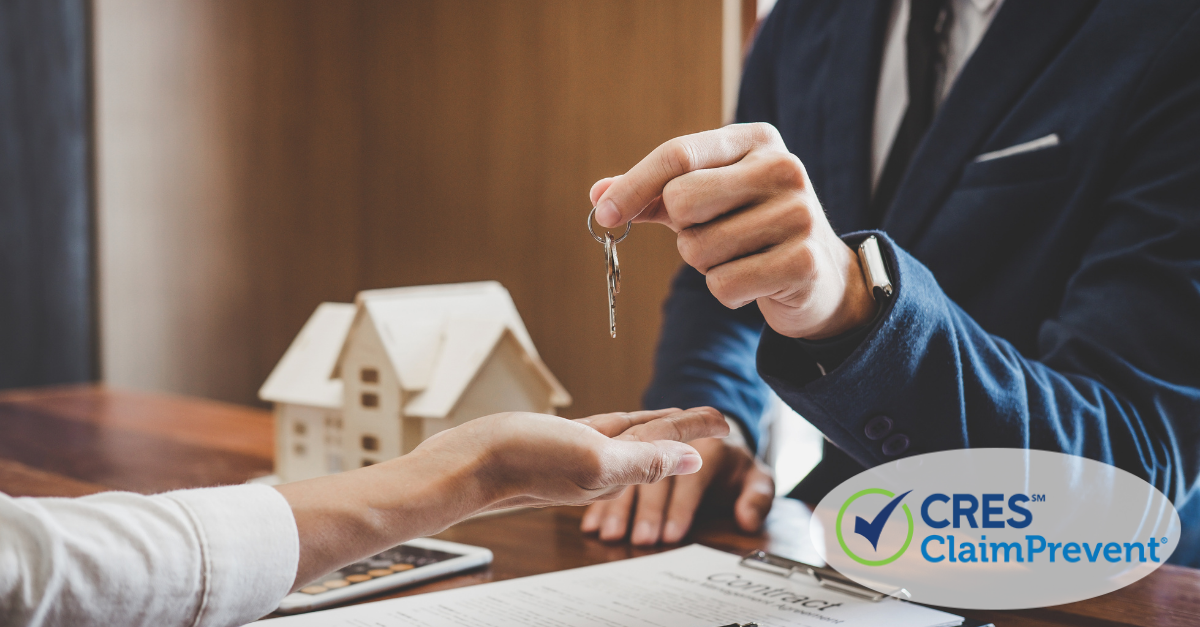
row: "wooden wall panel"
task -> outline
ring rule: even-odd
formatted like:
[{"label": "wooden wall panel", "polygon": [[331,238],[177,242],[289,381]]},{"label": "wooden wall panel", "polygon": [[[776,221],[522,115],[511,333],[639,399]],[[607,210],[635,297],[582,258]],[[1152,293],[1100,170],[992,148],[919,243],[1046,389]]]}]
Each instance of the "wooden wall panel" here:
[{"label": "wooden wall panel", "polygon": [[324,300],[348,301],[360,289],[490,279],[508,286],[545,360],[577,399],[569,416],[639,406],[660,322],[659,307],[679,261],[671,232],[655,225],[636,226],[621,250],[624,281],[618,304],[618,339],[608,338],[601,247],[585,233],[589,185],[601,176],[622,172],[664,139],[722,124],[722,0],[510,0],[502,1],[96,0],[103,364],[108,382],[252,403],[257,388],[314,307]]}]

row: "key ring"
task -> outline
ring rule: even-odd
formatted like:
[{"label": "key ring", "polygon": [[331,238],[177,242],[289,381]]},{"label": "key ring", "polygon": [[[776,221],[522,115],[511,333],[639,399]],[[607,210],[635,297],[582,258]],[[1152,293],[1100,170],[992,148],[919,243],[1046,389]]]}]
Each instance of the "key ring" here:
[{"label": "key ring", "polygon": [[[605,242],[604,238],[597,235],[592,228],[592,220],[596,211],[594,206],[589,215],[587,221],[588,231],[597,242],[604,244]],[[626,228],[621,237],[617,238],[613,241],[614,244],[619,243],[627,237],[631,228],[631,221],[626,223]]]}]

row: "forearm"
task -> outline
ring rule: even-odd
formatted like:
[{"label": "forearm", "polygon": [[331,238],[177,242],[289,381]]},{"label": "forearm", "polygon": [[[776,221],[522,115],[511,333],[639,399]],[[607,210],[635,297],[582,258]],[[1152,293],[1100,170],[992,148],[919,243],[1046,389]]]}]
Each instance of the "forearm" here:
[{"label": "forearm", "polygon": [[277,486],[292,508],[299,537],[299,562],[293,590],[347,564],[372,555],[410,539],[434,534],[484,508],[499,498],[484,487],[476,457],[466,452],[456,459],[427,450],[419,449],[402,457],[349,472]]},{"label": "forearm", "polygon": [[300,556],[294,586],[298,586],[334,569],[416,537],[433,534],[474,513],[503,507],[583,504],[617,495],[626,485],[656,482],[669,475],[694,473],[702,464],[695,450],[681,442],[727,435],[727,428],[719,413],[707,407],[689,410],[606,414],[573,421],[554,416],[516,412],[486,416],[438,434],[401,458],[338,475],[279,486],[279,490],[291,506],[299,535]]}]

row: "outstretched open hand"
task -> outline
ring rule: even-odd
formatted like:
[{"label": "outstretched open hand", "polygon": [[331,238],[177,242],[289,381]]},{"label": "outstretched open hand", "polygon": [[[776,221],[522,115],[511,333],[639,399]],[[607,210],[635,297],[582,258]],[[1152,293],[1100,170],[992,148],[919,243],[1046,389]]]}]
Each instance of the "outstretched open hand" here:
[{"label": "outstretched open hand", "polygon": [[686,410],[671,409],[625,413],[609,413],[576,420],[531,413],[506,413],[481,418],[426,441],[414,453],[439,457],[460,456],[473,448],[481,462],[478,472],[488,503],[486,510],[517,506],[579,505],[616,497],[626,485],[655,483],[669,476],[696,473],[703,465],[699,452],[684,442],[728,434],[728,425],[718,411],[706,407]]},{"label": "outstretched open hand", "polygon": [[697,472],[703,463],[697,450],[683,442],[728,434],[728,426],[720,413],[710,408],[605,414],[577,420],[524,412],[512,412],[482,417],[435,435],[403,457],[340,474],[277,486],[293,510],[300,542],[296,587],[339,567],[412,538],[433,534],[474,513],[516,506],[578,505],[615,497],[628,485],[652,483],[670,476]]}]

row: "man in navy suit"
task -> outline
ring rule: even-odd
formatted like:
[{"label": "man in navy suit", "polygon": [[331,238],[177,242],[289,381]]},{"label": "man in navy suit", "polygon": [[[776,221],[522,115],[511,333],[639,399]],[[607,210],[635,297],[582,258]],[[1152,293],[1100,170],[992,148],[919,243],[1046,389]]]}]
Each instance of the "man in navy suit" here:
[{"label": "man in navy suit", "polygon": [[[739,526],[756,530],[770,506],[771,479],[752,455],[770,389],[827,436],[824,459],[791,495],[812,502],[861,469],[915,453],[970,447],[1024,447],[1072,453],[1112,464],[1146,479],[1174,501],[1185,524],[1173,562],[1200,564],[1200,5],[1195,1],[997,0],[782,0],[763,24],[745,67],[737,116],[741,124],[667,141],[624,175],[599,181],[591,192],[598,222],[610,229],[631,220],[661,222],[676,231],[684,266],[673,285],[646,407],[713,405],[742,426],[746,442],[701,442],[707,468],[691,480],[642,490],[588,510],[583,529],[644,544],[682,540],[704,491],[729,493]],[[855,250],[871,235],[876,237],[886,266],[883,278],[863,273]]]}]

